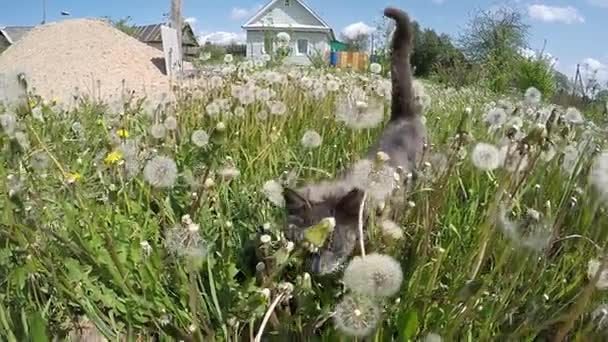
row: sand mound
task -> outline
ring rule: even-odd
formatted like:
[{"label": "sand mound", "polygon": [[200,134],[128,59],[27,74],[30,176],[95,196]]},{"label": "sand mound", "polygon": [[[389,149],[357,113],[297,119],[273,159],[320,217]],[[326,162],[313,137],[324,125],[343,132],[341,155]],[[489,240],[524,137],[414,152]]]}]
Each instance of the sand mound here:
[{"label": "sand mound", "polygon": [[107,100],[119,96],[125,90],[134,91],[136,96],[147,96],[155,97],[170,91],[169,79],[164,73],[164,61],[162,52],[141,42],[114,28],[102,20],[88,19],[76,19],[43,25],[31,31],[23,38],[0,55],[0,73],[24,72],[29,85],[35,93],[46,99],[56,98],[65,102],[72,100],[74,95],[84,95]]}]

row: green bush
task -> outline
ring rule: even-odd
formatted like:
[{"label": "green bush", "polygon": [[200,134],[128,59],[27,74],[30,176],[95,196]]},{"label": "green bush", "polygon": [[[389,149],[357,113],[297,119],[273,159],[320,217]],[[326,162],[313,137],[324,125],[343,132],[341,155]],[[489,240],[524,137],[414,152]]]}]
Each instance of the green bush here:
[{"label": "green bush", "polygon": [[519,90],[524,91],[530,87],[534,87],[541,91],[544,97],[549,98],[553,96],[556,90],[556,81],[551,67],[546,59],[532,59],[522,58],[517,65],[515,79],[515,85]]}]

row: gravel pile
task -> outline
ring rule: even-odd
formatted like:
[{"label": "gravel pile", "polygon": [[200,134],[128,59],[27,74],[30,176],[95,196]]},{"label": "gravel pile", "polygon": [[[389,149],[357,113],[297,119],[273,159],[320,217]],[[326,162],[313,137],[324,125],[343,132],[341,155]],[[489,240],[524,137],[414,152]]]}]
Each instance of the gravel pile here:
[{"label": "gravel pile", "polygon": [[106,100],[120,96],[124,90],[134,92],[136,96],[144,96],[157,97],[170,91],[170,80],[164,73],[164,59],[161,51],[147,45],[113,27],[104,21],[95,19],[75,19],[38,26],[0,55],[0,73],[9,74],[19,72],[25,73],[30,90],[46,99],[56,99],[66,102],[71,101],[75,95],[84,95]]}]

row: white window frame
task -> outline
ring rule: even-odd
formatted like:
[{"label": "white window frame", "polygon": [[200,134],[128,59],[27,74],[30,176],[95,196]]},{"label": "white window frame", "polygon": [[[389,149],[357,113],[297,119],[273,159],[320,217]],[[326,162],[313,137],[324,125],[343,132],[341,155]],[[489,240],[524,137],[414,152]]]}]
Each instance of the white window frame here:
[{"label": "white window frame", "polygon": [[[296,55],[301,56],[308,55],[310,51],[310,40],[306,38],[300,38],[296,39]],[[300,48],[299,42],[302,41],[306,41],[306,51],[303,53],[302,53],[299,48]]]}]

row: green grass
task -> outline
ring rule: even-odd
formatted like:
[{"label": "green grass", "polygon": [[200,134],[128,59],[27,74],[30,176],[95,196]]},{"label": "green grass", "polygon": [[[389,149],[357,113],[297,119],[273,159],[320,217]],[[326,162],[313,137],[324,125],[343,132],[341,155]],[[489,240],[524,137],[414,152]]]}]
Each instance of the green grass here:
[{"label": "green grass", "polygon": [[[264,340],[350,340],[336,329],[329,315],[344,293],[340,275],[307,278],[298,247],[286,256],[281,232],[285,214],[262,194],[262,184],[292,170],[301,183],[330,176],[358,159],[382,129],[354,131],[335,120],[334,93],[320,100],[309,97],[294,78],[284,85],[269,85],[288,108],[287,114],[260,121],[255,115],[267,106],[258,102],[248,106],[244,118],[224,118],[224,134],[214,128],[222,118],[205,115],[205,107],[212,99],[230,98],[230,85],[240,82],[237,76],[229,76],[221,89],[182,88],[174,110],[180,126],[162,141],[149,135],[150,120],[133,102],[122,116],[114,117],[102,106],[86,103],[65,114],[51,104],[36,103],[34,111],[42,110],[45,121],[40,123],[27,109],[19,112],[20,127],[31,143],[25,151],[7,134],[1,134],[0,177],[21,180],[19,189],[11,182],[2,182],[0,245],[0,336],[9,341],[46,340],[48,335],[61,338],[74,329],[79,317],[86,317],[111,341],[121,336],[134,339],[235,341],[255,336],[271,301],[281,292],[285,281],[294,285],[291,305],[278,305],[264,330]],[[365,250],[392,255],[401,263],[405,278],[399,293],[383,303],[380,324],[368,340],[419,340],[432,331],[448,341],[514,340],[519,341],[552,340],[558,331],[567,334],[569,340],[597,340],[601,336],[589,314],[607,298],[587,277],[587,263],[604,253],[608,231],[605,210],[586,179],[593,154],[585,151],[572,177],[561,169],[563,148],[580,136],[580,127],[574,137],[563,134],[564,125],[552,129],[550,137],[559,154],[548,163],[537,158],[541,141],[530,141],[530,168],[515,174],[502,168],[488,173],[476,169],[469,158],[476,141],[498,144],[507,129],[490,134],[481,120],[489,103],[499,97],[479,89],[452,90],[426,83],[427,90],[433,101],[425,116],[432,141],[427,157],[439,152],[448,159],[447,169],[435,175],[424,165],[414,192],[407,198],[416,206],[396,207],[387,215],[403,226],[405,238],[397,243],[384,240],[373,221]],[[124,139],[115,135],[123,128],[147,155],[160,154],[174,158],[180,172],[191,171],[195,182],[180,177],[172,189],[152,189],[141,174],[128,179],[119,164],[105,165],[104,158]],[[540,211],[548,228],[564,239],[548,251],[532,251],[508,239],[497,224],[497,207],[507,201],[521,218],[528,207]],[[178,224],[186,213],[198,224],[208,251],[204,260],[175,258],[164,245],[164,232]],[[324,139],[321,148],[309,150],[299,144],[303,132],[314,128]],[[208,147],[193,146],[189,137],[195,129],[205,129],[212,137]],[[377,82],[371,74],[368,80],[337,73],[345,88]],[[51,159],[45,171],[31,168],[32,153],[43,152]],[[241,171],[238,178],[223,181],[217,172],[229,162]],[[263,275],[255,272],[256,259],[267,262]],[[262,232],[273,236],[270,245],[259,244]],[[72,132],[75,121],[82,123],[82,136]],[[310,69],[310,77],[324,81],[325,75]],[[140,244],[145,240],[152,247],[149,256]],[[83,177],[72,183],[67,181],[75,172]],[[524,132],[533,132],[532,123],[526,121]],[[215,187],[203,186],[207,178],[214,180]],[[262,289],[270,289],[270,298],[264,297]]]}]

